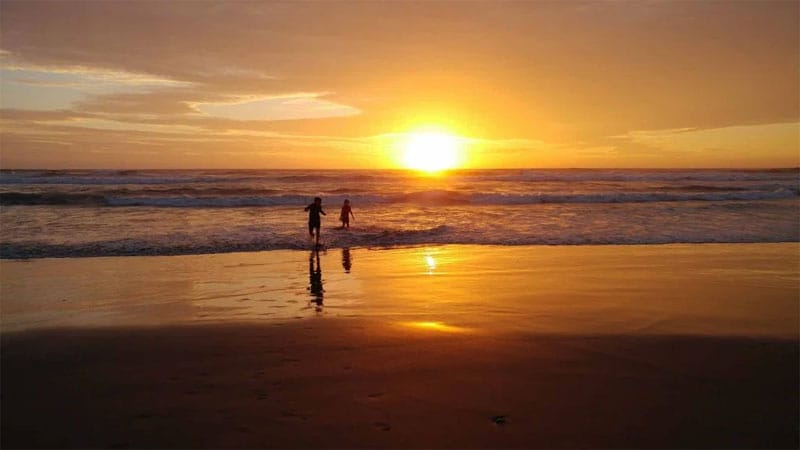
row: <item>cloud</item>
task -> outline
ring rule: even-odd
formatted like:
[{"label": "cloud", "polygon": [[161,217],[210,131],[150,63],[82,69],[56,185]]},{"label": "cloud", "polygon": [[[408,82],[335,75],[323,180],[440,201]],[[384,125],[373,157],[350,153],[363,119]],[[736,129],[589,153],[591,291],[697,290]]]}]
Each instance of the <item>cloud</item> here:
[{"label": "cloud", "polygon": [[0,67],[3,72],[4,76],[15,82],[49,86],[79,86],[92,87],[98,84],[103,85],[143,87],[168,87],[192,85],[188,82],[155,76],[143,73],[137,73],[96,67],[64,65],[60,66],[55,65],[51,66],[19,63],[4,59]]},{"label": "cloud", "polygon": [[193,108],[209,116],[240,120],[292,120],[350,116],[362,113],[359,109],[329,101],[324,99],[325,93],[298,93],[278,96],[259,98],[246,97],[232,101],[212,103],[192,103]]},{"label": "cloud", "polygon": [[708,167],[735,166],[737,162],[748,165],[761,160],[760,166],[773,167],[796,166],[800,165],[800,121],[789,122],[768,124],[725,127],[705,129],[687,128],[659,130],[637,130],[610,138],[617,142],[621,154],[628,157],[638,156],[645,160],[674,159],[689,161],[706,161]]},{"label": "cloud", "polygon": [[3,93],[0,104],[4,109],[58,110],[72,107],[82,100],[101,95],[120,93],[152,92],[164,89],[192,86],[192,83],[157,77],[145,74],[79,66],[47,66],[18,64],[3,58],[0,68],[0,89]]}]

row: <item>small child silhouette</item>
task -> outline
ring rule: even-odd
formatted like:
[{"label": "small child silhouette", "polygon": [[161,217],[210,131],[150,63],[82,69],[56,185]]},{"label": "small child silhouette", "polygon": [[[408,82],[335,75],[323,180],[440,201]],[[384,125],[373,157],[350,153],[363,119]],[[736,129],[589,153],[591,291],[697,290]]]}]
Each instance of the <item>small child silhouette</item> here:
[{"label": "small child silhouette", "polygon": [[348,228],[349,230],[350,224],[350,219],[351,215],[354,219],[354,214],[353,214],[349,199],[345,199],[341,210],[340,219],[342,223],[342,229]]}]

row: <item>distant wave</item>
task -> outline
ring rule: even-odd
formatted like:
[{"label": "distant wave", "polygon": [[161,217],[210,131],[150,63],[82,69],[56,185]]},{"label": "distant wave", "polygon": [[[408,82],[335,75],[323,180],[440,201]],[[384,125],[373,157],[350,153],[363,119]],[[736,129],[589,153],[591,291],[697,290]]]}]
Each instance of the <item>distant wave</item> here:
[{"label": "distant wave", "polygon": [[550,182],[698,182],[772,181],[776,180],[800,182],[800,169],[792,168],[788,169],[744,170],[606,170],[583,169],[563,170],[546,170],[490,171],[466,174],[463,176],[470,178],[508,182],[537,183]]},{"label": "distant wave", "polygon": [[[554,193],[513,194],[495,193],[468,193],[446,190],[430,190],[388,195],[364,194],[326,196],[326,204],[339,205],[346,197],[358,204],[412,204],[436,206],[457,205],[515,205],[561,203],[635,203],[658,202],[713,201],[744,201],[790,199],[800,196],[798,189],[779,188],[768,191],[748,190],[736,187],[683,186],[669,189],[665,192],[609,192],[568,194]],[[239,189],[216,189],[188,189],[131,191],[131,195],[124,195],[126,191],[116,190],[101,194],[91,193],[40,193],[10,192],[0,193],[0,205],[79,205],[129,207],[139,206],[150,207],[205,208],[291,206],[306,205],[314,196],[310,194],[274,194],[275,190]]]},{"label": "distant wave", "polygon": [[151,177],[128,177],[106,176],[60,176],[54,175],[49,177],[35,178],[24,176],[3,176],[0,180],[0,184],[18,185],[23,184],[66,185],[146,185],[169,184],[206,183],[224,183],[245,182],[249,180],[248,178],[238,178],[222,179],[211,177],[174,178],[170,177],[161,178]]},{"label": "distant wave", "polygon": [[168,174],[148,175],[142,174],[136,171],[125,172],[103,173],[92,172],[84,174],[66,174],[55,172],[50,172],[33,175],[29,174],[9,173],[0,173],[0,185],[18,185],[22,184],[39,185],[164,185],[210,183],[244,183],[254,181],[259,181],[261,177],[245,174],[222,176],[198,174],[188,174],[172,175]]},{"label": "distant wave", "polygon": [[[282,183],[294,183],[325,184],[384,182],[388,180],[406,181],[426,177],[419,173],[399,170],[305,171],[291,170],[68,170],[0,170],[0,185],[30,184],[35,185],[158,185],[212,183],[243,183],[267,181]],[[786,181],[799,182],[800,169],[796,168],[755,170],[688,170],[580,169],[512,169],[482,170],[458,170],[447,173],[447,178],[467,182],[492,181],[526,183],[561,182],[687,182]]]},{"label": "distant wave", "polygon": [[402,177],[402,173],[369,174],[360,172],[356,173],[344,171],[340,173],[316,173],[301,175],[283,175],[275,176],[274,179],[285,182],[311,182],[315,183],[338,182],[345,181],[349,183],[354,182],[360,182],[376,180],[384,180],[388,176]]},{"label": "distant wave", "polygon": [[[136,195],[130,196],[72,193],[32,193],[12,192],[0,193],[0,205],[60,205],[117,206],[182,207],[237,207],[260,206],[305,205],[310,199],[310,195],[246,195],[220,196],[218,192],[208,191],[204,197],[202,192],[193,192],[193,196],[148,196]],[[160,193],[175,194],[168,191]]]},{"label": "distant wave", "polygon": [[768,200],[796,198],[800,194],[795,190],[780,188],[769,192],[757,191],[710,192],[692,192],[682,193],[660,192],[624,192],[585,194],[539,194],[523,195],[501,194],[475,194],[470,197],[470,203],[487,204],[525,204],[548,203],[637,203],[660,202],[709,201]]},{"label": "distant wave", "polygon": [[769,185],[749,186],[719,185],[697,184],[692,184],[688,185],[665,185],[655,188],[655,190],[664,191],[702,192],[724,192],[759,191],[774,191],[786,186],[782,186],[774,184]]},{"label": "distant wave", "polygon": [[4,193],[0,193],[0,205],[84,205],[107,206],[108,204],[104,195],[86,194],[43,193],[31,193],[8,192]]}]

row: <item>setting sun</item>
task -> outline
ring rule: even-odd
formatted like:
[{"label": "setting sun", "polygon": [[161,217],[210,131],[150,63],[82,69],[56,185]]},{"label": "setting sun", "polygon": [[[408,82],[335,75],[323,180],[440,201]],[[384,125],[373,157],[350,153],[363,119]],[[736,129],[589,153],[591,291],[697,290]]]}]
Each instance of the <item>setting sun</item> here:
[{"label": "setting sun", "polygon": [[453,168],[459,163],[459,141],[455,136],[444,133],[436,132],[422,132],[410,134],[404,148],[404,154],[403,163],[407,168],[431,172],[435,172]]}]

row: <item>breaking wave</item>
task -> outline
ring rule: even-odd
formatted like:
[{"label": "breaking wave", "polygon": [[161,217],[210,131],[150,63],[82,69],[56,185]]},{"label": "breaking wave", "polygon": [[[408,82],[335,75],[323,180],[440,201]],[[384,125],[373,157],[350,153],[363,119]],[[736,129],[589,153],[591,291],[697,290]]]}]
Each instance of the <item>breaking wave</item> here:
[{"label": "breaking wave", "polygon": [[[325,197],[327,204],[340,204],[346,197],[358,204],[410,204],[438,206],[445,205],[514,205],[558,203],[628,203],[704,201],[744,201],[790,199],[800,196],[798,190],[783,188],[767,191],[757,191],[738,188],[713,188],[689,186],[654,192],[610,192],[566,194],[554,193],[513,194],[480,192],[474,193],[465,193],[447,190],[431,190],[388,195],[368,194],[343,195],[336,194]],[[10,192],[0,193],[0,205],[80,205],[129,207],[134,206],[190,208],[260,207],[305,205],[313,198],[313,194],[274,194],[274,191],[209,189],[203,190],[183,189],[177,190],[148,191],[160,195],[141,195],[145,192],[132,192],[133,195],[123,195],[118,191],[111,193],[48,193]]]}]

